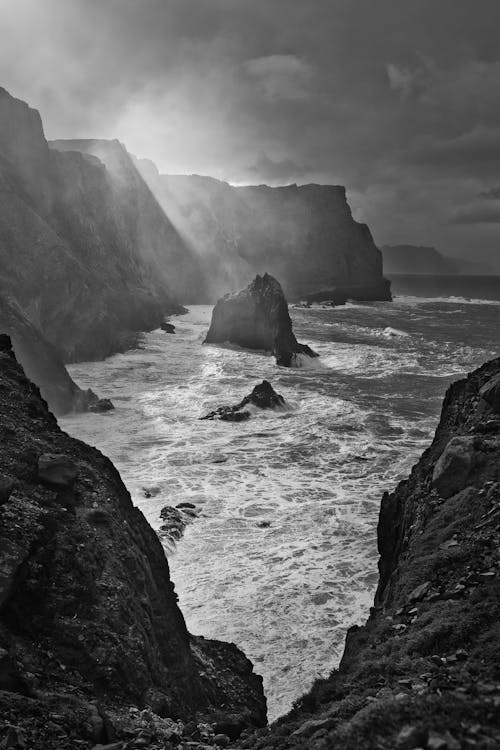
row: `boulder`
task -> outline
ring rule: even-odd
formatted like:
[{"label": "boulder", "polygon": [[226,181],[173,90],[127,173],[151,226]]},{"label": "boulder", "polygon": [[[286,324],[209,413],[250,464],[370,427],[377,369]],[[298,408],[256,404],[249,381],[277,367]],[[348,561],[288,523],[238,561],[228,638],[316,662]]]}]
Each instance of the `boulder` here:
[{"label": "boulder", "polygon": [[448,443],[440,457],[436,463],[433,473],[432,480],[432,485],[438,492],[440,496],[446,499],[452,496],[464,488],[472,467],[474,451],[474,437],[457,436],[452,438]]},{"label": "boulder", "polygon": [[483,400],[487,402],[493,411],[500,414],[500,374],[499,374],[489,379],[482,387],[479,392],[479,394]]},{"label": "boulder", "polygon": [[257,275],[248,287],[240,292],[226,295],[218,301],[213,310],[211,324],[204,343],[221,343],[230,342],[249,349],[270,351],[274,354],[278,365],[291,366],[297,363],[297,354],[304,354],[310,357],[318,356],[309,346],[298,342],[293,332],[287,303],[280,284],[275,278],[266,273],[262,276]]},{"label": "boulder", "polygon": [[250,412],[243,410],[247,405],[252,404],[260,408],[264,409],[280,407],[285,405],[285,400],[282,395],[275,392],[272,386],[267,380],[263,380],[262,383],[254,387],[253,391],[238,404],[233,406],[223,406],[200,418],[203,420],[216,418],[225,421],[232,421],[239,422],[250,418]]},{"label": "boulder", "polygon": [[165,332],[170,334],[174,334],[175,332],[175,326],[172,324],[167,322],[163,322],[160,326],[161,329]]},{"label": "boulder", "polygon": [[54,488],[63,489],[71,487],[75,482],[78,475],[78,469],[76,465],[67,455],[47,453],[41,455],[38,460],[38,477],[42,483]]}]

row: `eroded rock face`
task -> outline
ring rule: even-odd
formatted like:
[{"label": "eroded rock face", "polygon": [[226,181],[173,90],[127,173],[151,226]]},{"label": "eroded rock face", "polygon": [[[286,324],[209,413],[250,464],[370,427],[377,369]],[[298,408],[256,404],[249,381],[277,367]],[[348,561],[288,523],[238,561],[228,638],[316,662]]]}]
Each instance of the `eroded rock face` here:
[{"label": "eroded rock face", "polygon": [[255,735],[240,745],[246,748],[283,750],[294,747],[303,750],[375,750],[379,748],[491,748],[500,746],[500,724],[496,707],[500,702],[500,425],[493,404],[483,397],[500,376],[500,358],[491,361],[448,389],[434,440],[413,469],[409,478],[382,499],[378,531],[380,581],[367,625],[350,629],[339,670],[317,683],[269,732]]},{"label": "eroded rock face", "polygon": [[227,295],[218,301],[213,310],[211,325],[204,343],[221,343],[230,342],[249,349],[271,351],[276,358],[277,364],[288,367],[297,363],[297,353],[312,357],[319,356],[307,345],[298,343],[294,334],[286,300],[279,282],[273,277],[266,273],[262,276],[258,275],[248,287],[240,292]]},{"label": "eroded rock face", "polygon": [[0,738],[9,724],[25,734],[26,747],[63,750],[109,742],[131,736],[141,725],[141,709],[149,706],[154,715],[165,717],[213,721],[237,717],[240,727],[266,721],[261,679],[253,673],[250,662],[235,646],[193,637],[187,632],[161,543],[132,501],[114,466],[97,450],[62,433],[36,387],[28,381],[13,356],[0,341],[0,455],[4,493],[0,505],[0,687]]}]

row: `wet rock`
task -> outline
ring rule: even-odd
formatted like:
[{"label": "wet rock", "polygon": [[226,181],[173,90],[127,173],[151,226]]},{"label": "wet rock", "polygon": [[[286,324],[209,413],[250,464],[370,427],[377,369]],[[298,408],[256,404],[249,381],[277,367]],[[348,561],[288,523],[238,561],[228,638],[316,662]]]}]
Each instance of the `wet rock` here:
[{"label": "wet rock", "polygon": [[91,404],[88,409],[88,412],[101,413],[113,410],[115,408],[111,400],[107,398],[98,399],[96,403]]},{"label": "wet rock", "polygon": [[170,334],[174,334],[175,332],[175,326],[172,324],[168,322],[163,322],[160,327],[163,331]]},{"label": "wet rock", "polygon": [[256,523],[257,527],[262,528],[268,528],[271,526],[271,522],[266,520],[262,520]]},{"label": "wet rock", "polygon": [[248,396],[244,397],[240,403],[233,406],[225,406],[221,407],[200,418],[203,420],[216,418],[228,421],[242,421],[250,418],[250,412],[243,409],[250,404],[263,409],[271,409],[284,406],[285,402],[284,398],[274,390],[272,386],[267,380],[263,380],[262,383],[258,384]]},{"label": "wet rock", "polygon": [[247,288],[237,293],[229,294],[218,301],[213,310],[211,324],[204,343],[221,343],[230,342],[248,349],[271,351],[275,356],[277,364],[288,367],[294,365],[298,354],[304,354],[310,357],[318,356],[309,346],[298,343],[293,332],[287,303],[280,284],[275,278],[266,273],[262,276],[258,275]]},{"label": "wet rock", "polygon": [[432,485],[438,492],[440,496],[446,499],[452,496],[464,488],[473,465],[474,451],[474,437],[457,436],[452,438],[448,443],[440,457],[436,463],[433,473],[432,480]]},{"label": "wet rock", "polygon": [[495,413],[500,414],[500,374],[491,378],[483,385],[479,391],[481,398],[489,404]]},{"label": "wet rock", "polygon": [[185,502],[178,503],[175,507],[178,509],[184,509],[186,508],[195,510],[194,509],[197,507],[193,503],[185,501]]},{"label": "wet rock", "polygon": [[57,454],[47,453],[41,455],[38,460],[38,477],[41,482],[53,488],[63,489],[72,487],[78,476],[78,469],[74,461],[64,454]]},{"label": "wet rock", "polygon": [[252,404],[263,409],[271,409],[280,407],[285,405],[285,400],[282,395],[277,393],[272,386],[267,380],[264,380],[254,388],[251,393],[243,399],[237,407],[241,409],[249,404]]}]

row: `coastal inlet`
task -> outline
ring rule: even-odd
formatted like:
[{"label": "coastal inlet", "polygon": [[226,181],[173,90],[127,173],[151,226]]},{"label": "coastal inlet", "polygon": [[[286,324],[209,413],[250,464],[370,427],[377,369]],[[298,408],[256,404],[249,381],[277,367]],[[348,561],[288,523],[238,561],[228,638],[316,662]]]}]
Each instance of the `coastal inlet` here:
[{"label": "coastal inlet", "polygon": [[[499,304],[403,297],[391,302],[333,308],[290,309],[297,338],[311,346],[321,357],[305,360],[303,368],[279,368],[271,355],[202,343],[210,323],[211,307],[192,306],[188,315],[175,318],[175,336],[158,330],[144,336],[143,347],[99,362],[77,364],[68,368],[77,383],[113,400],[116,409],[110,413],[73,415],[59,420],[64,430],[100,448],[117,466],[136,503],[157,530],[162,525],[161,508],[185,502],[194,505],[197,515],[174,550],[167,555],[189,631],[234,642],[246,652],[264,678],[271,720],[287,710],[316,677],[325,675],[338,664],[348,626],[365,621],[377,581],[376,523],[382,491],[391,489],[407,474],[435,431],[446,385],[495,355]],[[222,405],[237,403],[265,378],[286,400],[287,408],[273,411],[250,407],[252,418],[240,423],[198,419]]]}]

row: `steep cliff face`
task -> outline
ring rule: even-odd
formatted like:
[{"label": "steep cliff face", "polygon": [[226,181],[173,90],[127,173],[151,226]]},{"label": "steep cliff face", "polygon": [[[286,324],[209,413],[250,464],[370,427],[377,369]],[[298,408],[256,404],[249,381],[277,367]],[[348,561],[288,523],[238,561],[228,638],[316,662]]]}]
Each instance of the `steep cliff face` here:
[{"label": "steep cliff face", "polygon": [[287,717],[241,743],[244,748],[289,748],[361,750],[426,748],[430,750],[489,749],[500,747],[500,359],[496,359],[450,387],[446,396],[439,425],[433,443],[413,469],[410,477],[382,499],[378,529],[380,580],[373,609],[366,626],[350,630],[340,668],[327,679],[319,681]]},{"label": "steep cliff face", "polygon": [[382,255],[375,245],[368,227],[354,221],[346,198],[345,187],[321,185],[290,186],[275,188],[264,186],[234,187],[209,177],[160,175],[150,161],[136,159],[136,164],[175,226],[191,246],[199,252],[209,284],[207,291],[210,300],[229,290],[243,286],[256,274],[266,269],[280,280],[288,299],[298,299],[319,291],[333,293],[347,287],[351,297],[362,299],[390,299],[389,284],[382,277]]},{"label": "steep cliff face", "polygon": [[[0,98],[0,289],[16,301],[32,323],[67,361],[101,357],[127,346],[135,333],[159,325],[165,312],[178,310],[177,284],[162,256],[167,252],[183,253],[183,244],[139,175],[124,188],[99,159],[75,151],[63,152],[48,149],[38,113],[1,89]],[[142,224],[137,218],[142,215],[146,217]]]},{"label": "steep cliff face", "polygon": [[253,674],[250,662],[234,646],[188,635],[160,542],[132,501],[111,462],[98,451],[62,433],[35,386],[28,381],[14,357],[8,337],[1,336],[0,349],[0,736],[6,747],[61,748],[90,747],[97,743],[123,738],[134,739],[153,712],[148,731],[150,740],[156,731],[169,731],[168,719],[206,720],[238,731],[244,726],[266,722],[261,678]]}]

